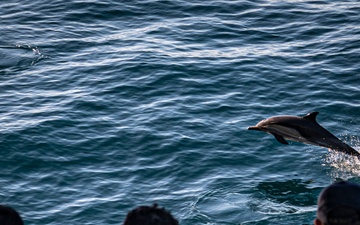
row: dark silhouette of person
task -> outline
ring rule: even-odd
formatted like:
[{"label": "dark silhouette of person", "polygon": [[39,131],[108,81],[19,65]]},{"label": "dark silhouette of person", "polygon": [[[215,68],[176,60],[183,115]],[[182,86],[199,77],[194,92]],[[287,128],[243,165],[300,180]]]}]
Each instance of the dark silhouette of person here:
[{"label": "dark silhouette of person", "polygon": [[14,209],[8,206],[0,205],[0,225],[24,225],[23,221],[18,212]]},{"label": "dark silhouette of person", "polygon": [[134,209],[129,212],[128,213],[124,222],[123,225],[179,225],[178,221],[173,217],[169,211],[167,211],[163,208],[159,208],[157,204],[153,204],[152,206],[140,206]]},{"label": "dark silhouette of person", "polygon": [[314,221],[314,225],[360,225],[360,185],[344,181],[342,181],[333,184],[324,189],[320,194],[318,199],[317,210],[317,215]]}]

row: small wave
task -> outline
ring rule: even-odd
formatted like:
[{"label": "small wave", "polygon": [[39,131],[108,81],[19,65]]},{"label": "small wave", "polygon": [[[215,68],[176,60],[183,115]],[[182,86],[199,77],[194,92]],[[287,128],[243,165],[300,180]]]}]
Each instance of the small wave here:
[{"label": "small wave", "polygon": [[32,66],[39,62],[42,59],[47,57],[40,51],[38,47],[34,46],[26,45],[1,45],[0,48],[0,69],[21,68]]}]

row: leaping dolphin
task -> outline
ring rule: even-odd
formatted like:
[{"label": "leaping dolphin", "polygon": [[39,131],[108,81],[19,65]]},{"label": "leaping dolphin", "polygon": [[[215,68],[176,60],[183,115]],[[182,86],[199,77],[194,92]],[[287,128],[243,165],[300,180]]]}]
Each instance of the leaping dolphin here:
[{"label": "leaping dolphin", "polygon": [[349,155],[356,156],[360,159],[360,153],[348,145],[343,142],[324,128],[317,123],[316,117],[320,112],[312,112],[302,117],[296,116],[276,116],[265,119],[259,122],[256,126],[252,126],[248,127],[248,130],[256,130],[266,132],[270,134],[274,135],[277,141],[283,144],[289,144],[285,139],[297,142],[301,142],[318,146],[324,147],[345,153]]}]

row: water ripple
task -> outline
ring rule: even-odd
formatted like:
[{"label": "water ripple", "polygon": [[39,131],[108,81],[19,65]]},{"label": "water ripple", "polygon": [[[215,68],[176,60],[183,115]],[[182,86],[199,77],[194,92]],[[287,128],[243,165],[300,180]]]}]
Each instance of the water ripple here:
[{"label": "water ripple", "polygon": [[287,146],[280,145],[269,136],[248,132],[246,128],[264,118],[281,114],[303,115],[311,111],[320,111],[319,122],[349,144],[355,147],[359,145],[358,130],[359,99],[358,74],[360,70],[358,62],[359,7],[357,1],[335,2],[302,0],[292,1],[168,1],[158,0],[114,2],[54,1],[49,3],[26,1],[1,4],[0,89],[1,104],[0,115],[0,140],[2,148],[0,183],[3,189],[0,195],[6,204],[13,205],[24,217],[27,224],[118,224],[134,206],[156,202],[172,211],[182,224],[252,224],[311,223],[315,214],[317,194],[333,180],[345,179],[359,183],[357,162],[321,148],[294,143]]}]

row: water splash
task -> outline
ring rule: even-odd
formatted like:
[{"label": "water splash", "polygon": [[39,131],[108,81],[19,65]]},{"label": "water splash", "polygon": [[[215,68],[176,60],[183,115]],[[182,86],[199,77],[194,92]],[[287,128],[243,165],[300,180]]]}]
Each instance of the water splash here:
[{"label": "water splash", "polygon": [[329,173],[330,177],[335,180],[339,179],[343,180],[347,180],[351,178],[360,176],[360,160],[356,157],[344,154],[336,151],[330,150],[329,149],[329,154],[327,154],[323,160],[323,164],[324,166],[328,166],[332,167]]}]

